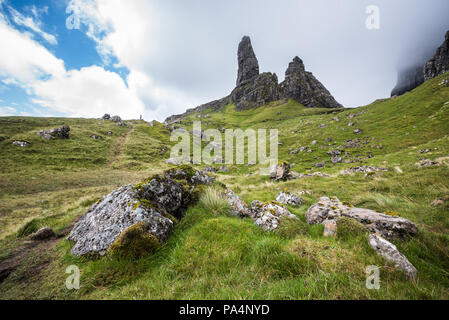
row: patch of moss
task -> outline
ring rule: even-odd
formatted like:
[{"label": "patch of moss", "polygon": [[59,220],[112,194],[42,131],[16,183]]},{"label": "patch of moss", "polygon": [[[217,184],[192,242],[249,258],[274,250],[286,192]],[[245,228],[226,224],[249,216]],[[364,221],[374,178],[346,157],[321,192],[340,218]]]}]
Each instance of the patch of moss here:
[{"label": "patch of moss", "polygon": [[344,201],[343,200],[342,204],[349,207],[353,207],[353,205],[351,203]]},{"label": "patch of moss", "polygon": [[190,166],[188,165],[181,165],[174,168],[165,171],[164,174],[165,174],[176,180],[185,180],[190,183],[191,179],[195,174],[196,171]]},{"label": "patch of moss", "polygon": [[109,253],[114,256],[122,258],[140,258],[148,254],[153,252],[159,245],[159,241],[157,237],[153,235],[148,232],[148,223],[144,222],[140,222],[123,231],[118,237],[109,249]]},{"label": "patch of moss", "polygon": [[361,223],[351,218],[345,217],[344,217],[337,220],[337,237],[341,239],[347,239],[367,234],[368,232],[367,228]]},{"label": "patch of moss", "polygon": [[398,212],[392,211],[388,211],[384,212],[384,214],[395,217],[400,217],[400,214]]},{"label": "patch of moss", "polygon": [[295,238],[296,236],[306,234],[307,230],[306,226],[303,222],[298,219],[290,218],[291,217],[286,217],[282,216],[280,220],[278,227],[275,232],[281,236],[281,237],[289,239]]}]

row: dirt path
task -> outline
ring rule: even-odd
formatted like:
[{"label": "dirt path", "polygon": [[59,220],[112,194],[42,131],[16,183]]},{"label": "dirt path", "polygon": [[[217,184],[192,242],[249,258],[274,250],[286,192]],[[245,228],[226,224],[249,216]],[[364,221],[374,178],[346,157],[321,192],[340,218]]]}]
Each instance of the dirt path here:
[{"label": "dirt path", "polygon": [[108,164],[108,167],[112,167],[113,164],[118,161],[122,153],[123,146],[128,142],[130,136],[134,131],[134,127],[132,127],[126,134],[125,136],[121,137],[118,141],[117,145],[115,147],[114,153],[111,159]]}]

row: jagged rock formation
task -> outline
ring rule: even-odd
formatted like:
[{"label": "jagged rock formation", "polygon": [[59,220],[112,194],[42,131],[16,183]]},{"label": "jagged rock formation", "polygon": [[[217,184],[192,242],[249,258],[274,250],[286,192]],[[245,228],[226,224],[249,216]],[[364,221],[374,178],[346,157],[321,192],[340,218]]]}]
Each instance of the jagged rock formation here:
[{"label": "jagged rock formation", "polygon": [[236,109],[238,111],[246,110],[264,105],[270,102],[276,101],[281,99],[280,94],[277,75],[273,73],[263,73],[235,88],[231,94],[231,101],[235,103]]},{"label": "jagged rock formation", "polygon": [[244,36],[241,41],[238,48],[238,73],[236,85],[237,87],[251,80],[255,76],[259,75],[259,66],[258,61],[253,50],[250,38],[248,36]]},{"label": "jagged rock formation", "polygon": [[399,70],[397,83],[394,89],[392,90],[391,95],[392,97],[401,95],[414,89],[423,83],[424,83],[424,77],[422,64],[418,66],[414,66],[400,71]]},{"label": "jagged rock formation", "polygon": [[429,60],[426,64],[424,68],[424,77],[425,81],[429,80],[449,71],[449,32],[448,30],[445,36],[445,40],[441,46],[437,50],[433,58]]},{"label": "jagged rock formation", "polygon": [[285,76],[285,81],[280,84],[280,90],[283,98],[291,98],[308,107],[342,108],[342,105],[338,103],[324,86],[310,72],[306,72],[303,62],[299,57],[295,57],[286,71]]},{"label": "jagged rock formation", "polygon": [[219,100],[213,101],[192,109],[188,109],[184,114],[169,116],[165,121],[166,124],[172,124],[179,121],[184,117],[190,114],[203,111],[210,108],[212,113],[221,109],[229,103],[234,103],[237,111],[245,110],[258,107],[274,101],[290,98],[295,100],[307,107],[340,108],[342,107],[332,96],[329,92],[310,72],[306,72],[301,58],[295,57],[287,69],[285,81],[279,84],[277,75],[274,73],[265,73],[259,74],[259,64],[253,49],[249,36],[244,36],[241,41],[238,48],[238,69],[236,87],[229,96]]}]

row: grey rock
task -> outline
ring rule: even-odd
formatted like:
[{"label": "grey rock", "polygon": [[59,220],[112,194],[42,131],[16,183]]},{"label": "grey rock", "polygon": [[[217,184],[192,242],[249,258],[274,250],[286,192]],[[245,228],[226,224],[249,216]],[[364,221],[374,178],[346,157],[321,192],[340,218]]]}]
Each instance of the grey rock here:
[{"label": "grey rock", "polygon": [[173,228],[173,222],[154,209],[145,207],[137,202],[138,197],[137,192],[131,184],[120,188],[105,197],[101,202],[94,204],[79,222],[78,222],[67,239],[76,243],[70,251],[74,256],[80,256],[92,253],[104,254],[122,232],[126,229],[141,221],[147,222],[150,227],[148,231],[162,241],[166,241],[171,233]]},{"label": "grey rock", "polygon": [[364,132],[360,129],[356,129],[352,132],[354,132],[354,134],[361,134]]},{"label": "grey rock", "polygon": [[449,71],[449,31],[447,31],[444,42],[437,50],[434,56],[428,61],[424,67],[424,80],[427,81]]},{"label": "grey rock", "polygon": [[230,206],[231,210],[231,212],[235,215],[239,217],[252,217],[252,213],[245,202],[237,195],[231,190],[227,188],[223,194],[224,197],[228,202]]},{"label": "grey rock", "polygon": [[42,130],[37,133],[41,137],[46,140],[61,139],[69,139],[70,127],[65,125],[60,128],[55,128],[48,130]]},{"label": "grey rock", "polygon": [[280,203],[295,206],[299,206],[301,205],[303,201],[301,197],[292,193],[280,192],[276,197],[276,201]]},{"label": "grey rock", "polygon": [[376,212],[370,209],[356,208],[346,204],[343,204],[338,198],[334,197],[330,198],[326,197],[321,197],[318,202],[310,207],[306,213],[306,219],[309,224],[317,224],[322,223],[327,220],[337,220],[341,217],[347,217],[355,219],[366,226],[371,232],[380,234],[384,237],[388,239],[403,238],[408,235],[415,235],[418,231],[416,225],[409,220],[400,217],[396,217]]},{"label": "grey rock", "polygon": [[226,166],[220,166],[220,169],[219,167],[218,172],[225,173],[229,173],[230,171],[228,167]]},{"label": "grey rock", "polygon": [[205,171],[196,171],[194,175],[192,176],[191,181],[194,184],[210,184],[216,179],[212,177],[208,176]]},{"label": "grey rock", "polygon": [[361,166],[359,167],[352,167],[344,171],[344,174],[363,173],[368,174],[366,173],[379,172],[384,172],[388,171],[388,168],[382,168],[370,166]]},{"label": "grey rock", "polygon": [[306,72],[303,62],[299,57],[295,57],[288,67],[285,74],[285,81],[280,84],[280,89],[283,98],[290,98],[294,99],[303,105],[309,107],[338,108],[342,108],[342,105],[338,103],[324,86],[310,72]]},{"label": "grey rock", "polygon": [[15,142],[14,140],[12,144],[19,147],[26,147],[30,146],[30,143],[26,141],[22,141],[16,140]]},{"label": "grey rock", "polygon": [[122,121],[121,117],[116,115],[112,117],[109,119],[113,122],[114,122],[118,123]]},{"label": "grey rock", "polygon": [[102,120],[110,120],[111,118],[110,114],[104,114],[104,117],[103,115]]},{"label": "grey rock", "polygon": [[289,164],[284,162],[279,165],[275,165],[270,168],[270,179],[276,181],[284,181],[288,179],[290,171],[290,166]]},{"label": "grey rock", "polygon": [[29,237],[31,240],[40,241],[46,240],[51,238],[55,237],[55,233],[54,232],[51,228],[47,227],[45,227],[38,230],[38,231],[30,235]]},{"label": "grey rock", "polygon": [[103,139],[103,137],[96,135],[92,135],[91,138],[95,140],[102,141]]},{"label": "grey rock", "polygon": [[259,64],[253,49],[250,38],[248,36],[244,36],[241,41],[238,48],[238,72],[236,86],[239,86],[256,76],[259,75]]},{"label": "grey rock", "polygon": [[369,237],[369,244],[379,255],[383,257],[388,261],[394,264],[397,269],[402,270],[406,274],[409,279],[415,279],[417,274],[417,270],[409,261],[404,255],[400,253],[395,245],[386,240],[380,236],[372,233]]},{"label": "grey rock", "polygon": [[294,219],[298,218],[287,210],[287,209],[272,202],[264,203],[256,200],[251,203],[251,209],[253,218],[258,226],[267,231],[272,231],[276,230],[279,225],[281,217],[286,217]]}]

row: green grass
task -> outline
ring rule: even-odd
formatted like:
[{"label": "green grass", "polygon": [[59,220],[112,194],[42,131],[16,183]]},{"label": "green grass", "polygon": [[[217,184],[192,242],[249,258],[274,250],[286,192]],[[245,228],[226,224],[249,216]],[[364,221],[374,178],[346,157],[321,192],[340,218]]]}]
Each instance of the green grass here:
[{"label": "green grass", "polygon": [[[299,207],[287,207],[299,220],[282,222],[278,232],[264,232],[249,219],[233,217],[217,186],[206,188],[199,200],[175,226],[175,232],[168,241],[150,254],[138,259],[108,255],[100,259],[77,258],[70,255],[71,244],[63,239],[50,248],[35,247],[19,266],[0,286],[0,299],[315,299],[449,299],[449,205],[431,206],[432,200],[449,195],[449,168],[445,159],[449,154],[449,87],[437,85],[449,74],[445,74],[400,97],[381,100],[360,108],[344,110],[308,109],[292,100],[278,102],[252,110],[237,112],[232,104],[226,107],[202,119],[203,128],[278,128],[280,135],[279,160],[295,164],[291,170],[301,173],[320,171],[330,174],[330,178],[315,177],[277,183],[270,182],[268,177],[255,174],[260,166],[230,165],[230,174],[215,174],[216,178],[241,196],[249,204],[252,200],[271,201],[281,191],[293,192],[306,190],[311,193],[302,195],[305,204]],[[8,258],[24,241],[17,235],[24,235],[41,226],[47,225],[60,232],[69,226],[100,198],[121,185],[137,182],[168,167],[164,162],[169,156],[170,132],[159,122],[153,127],[141,121],[131,121],[128,127],[118,127],[111,123],[93,119],[26,118],[10,117],[0,119],[0,261]],[[355,225],[342,226],[347,232],[330,239],[323,237],[323,225],[309,226],[305,221],[305,212],[321,196],[336,196],[342,201],[381,212],[393,212],[416,223],[419,230],[418,236],[394,243],[418,270],[418,280],[410,281],[374,252]],[[328,163],[325,168],[315,168],[314,163],[331,160],[327,152],[345,145],[345,141],[357,138],[370,142],[353,149],[340,149],[354,157],[361,155],[355,163]],[[57,127],[63,124],[71,125],[71,140],[44,141],[35,134],[40,129]],[[81,289],[76,292],[65,289],[66,267],[77,264],[81,271]],[[376,264],[381,270],[381,290],[368,290],[365,286],[365,267]],[[363,174],[343,175],[345,169],[362,165],[384,167],[390,170],[367,177]],[[416,163],[423,159],[440,160],[441,166],[418,168]],[[16,138],[31,142],[31,147],[22,149],[11,145]],[[312,147],[313,153],[289,154],[291,150],[303,146]],[[182,120],[181,126],[189,130],[197,114],[193,114]],[[93,134],[104,136],[105,141],[96,141],[89,137]],[[355,127],[364,130],[362,135],[353,134]],[[430,153],[420,154],[421,149],[431,149]],[[114,131],[112,136],[106,135],[107,131]],[[353,118],[348,116],[361,113]]]}]

